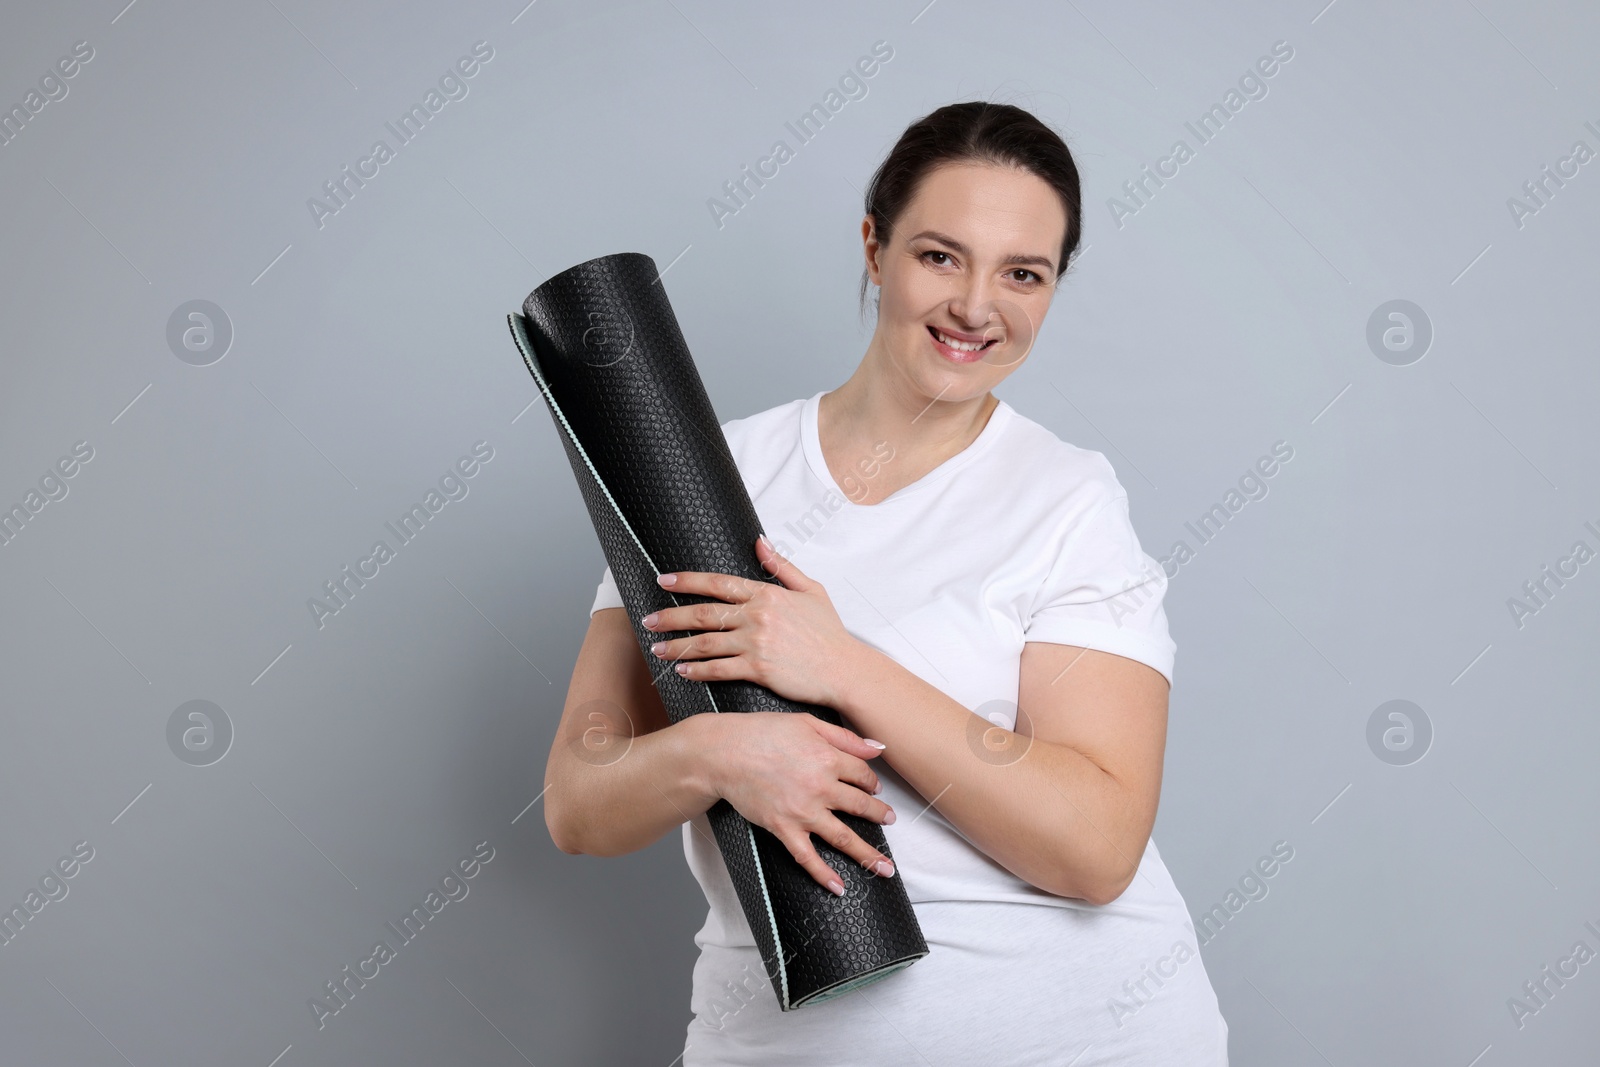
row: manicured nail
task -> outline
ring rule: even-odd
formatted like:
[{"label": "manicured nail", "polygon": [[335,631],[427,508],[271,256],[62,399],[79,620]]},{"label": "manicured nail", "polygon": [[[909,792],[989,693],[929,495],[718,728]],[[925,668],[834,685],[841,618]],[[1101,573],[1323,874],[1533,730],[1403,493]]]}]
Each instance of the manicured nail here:
[{"label": "manicured nail", "polygon": [[873,871],[880,876],[887,877],[892,877],[894,873],[894,868],[891,862],[887,860],[878,860],[873,867]]},{"label": "manicured nail", "polygon": [[896,821],[896,815],[892,809],[887,812],[883,821],[883,824],[887,825],[892,824]]},{"label": "manicured nail", "polygon": [[684,663],[679,663],[675,665],[674,669],[678,674],[685,675],[688,670],[688,665]]},{"label": "manicured nail", "polygon": [[650,651],[658,656],[661,656],[666,646],[666,642],[655,642],[650,647]]},{"label": "manicured nail", "polygon": [[770,550],[774,548],[772,544],[765,534],[762,534],[757,538],[762,545]]},{"label": "manicured nail", "polygon": [[886,745],[883,743],[873,739],[867,738],[863,738],[864,743],[874,748],[881,750],[886,749]]},{"label": "manicured nail", "polygon": [[836,879],[827,882],[827,888],[837,895],[844,895],[844,886]]},{"label": "manicured nail", "polygon": [[658,619],[658,613],[653,612],[643,617],[640,624],[646,628],[650,628],[654,626]]},{"label": "manicured nail", "polygon": [[675,584],[677,580],[677,575],[668,573],[670,574],[663,574],[658,576],[658,581],[662,586],[669,587]]}]

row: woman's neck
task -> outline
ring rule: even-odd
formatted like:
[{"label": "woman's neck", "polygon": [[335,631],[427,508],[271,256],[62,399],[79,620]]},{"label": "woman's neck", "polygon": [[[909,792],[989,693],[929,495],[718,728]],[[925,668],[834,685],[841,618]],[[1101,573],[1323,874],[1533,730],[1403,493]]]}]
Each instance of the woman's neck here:
[{"label": "woman's neck", "polygon": [[[817,434],[828,466],[838,484],[860,483],[865,487],[856,504],[872,504],[915,482],[972,444],[983,430],[999,401],[991,392],[958,401],[939,399],[903,380],[891,382],[871,373],[866,360],[851,378],[819,399]],[[878,471],[871,479],[862,479],[857,472],[860,460],[877,461]],[[891,450],[892,460],[881,461],[885,442]]]}]

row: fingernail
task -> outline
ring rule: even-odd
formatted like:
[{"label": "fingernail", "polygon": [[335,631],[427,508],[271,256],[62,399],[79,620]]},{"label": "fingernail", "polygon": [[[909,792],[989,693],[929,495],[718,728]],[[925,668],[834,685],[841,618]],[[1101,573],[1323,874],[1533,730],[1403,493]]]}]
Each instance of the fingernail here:
[{"label": "fingernail", "polygon": [[881,750],[886,749],[886,745],[883,743],[873,739],[867,738],[863,738],[864,743],[874,748]]},{"label": "fingernail", "polygon": [[875,785],[873,791],[873,795],[880,794],[883,790],[883,785],[880,779]]},{"label": "fingernail", "polygon": [[828,889],[837,895],[844,895],[844,886],[836,879],[829,881],[827,885]]},{"label": "fingernail", "polygon": [[669,587],[675,584],[677,580],[677,576],[671,573],[667,574],[658,575],[658,582],[663,586]]},{"label": "fingernail", "polygon": [[666,646],[666,642],[655,642],[650,647],[651,652],[659,656],[662,654]]},{"label": "fingernail", "polygon": [[658,613],[652,612],[641,619],[641,625],[647,628],[653,627],[658,619]]},{"label": "fingernail", "polygon": [[773,548],[772,544],[765,534],[760,534],[758,539],[764,547],[771,549]]},{"label": "fingernail", "polygon": [[885,825],[892,824],[896,821],[896,815],[892,809],[887,812],[883,822]]},{"label": "fingernail", "polygon": [[894,873],[894,868],[891,862],[887,860],[879,860],[873,867],[873,871],[880,876],[887,877],[892,877]]}]

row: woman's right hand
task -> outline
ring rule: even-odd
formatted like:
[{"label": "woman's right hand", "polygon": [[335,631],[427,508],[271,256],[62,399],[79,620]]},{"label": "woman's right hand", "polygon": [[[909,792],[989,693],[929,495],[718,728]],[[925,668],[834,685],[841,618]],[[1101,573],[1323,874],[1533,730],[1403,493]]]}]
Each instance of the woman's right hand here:
[{"label": "woman's right hand", "polygon": [[808,713],[756,712],[694,715],[693,719],[717,735],[706,740],[706,781],[714,795],[726,800],[748,820],[772,832],[816,881],[836,894],[843,894],[843,885],[809,840],[812,832],[878,875],[893,876],[893,862],[863,840],[833,813],[844,812],[891,825],[896,817],[888,805],[874,798],[883,786],[866,761],[882,753],[851,730],[825,722]]}]

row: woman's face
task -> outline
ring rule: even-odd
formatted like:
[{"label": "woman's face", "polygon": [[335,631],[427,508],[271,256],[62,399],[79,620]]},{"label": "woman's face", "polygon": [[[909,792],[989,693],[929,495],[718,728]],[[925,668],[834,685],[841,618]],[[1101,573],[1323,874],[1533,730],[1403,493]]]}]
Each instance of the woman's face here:
[{"label": "woman's face", "polygon": [[1047,183],[1026,170],[987,164],[951,163],[930,170],[888,235],[875,235],[870,214],[862,223],[869,278],[881,288],[875,340],[892,366],[927,397],[953,402],[982,396],[1014,370],[1027,355],[1050,304],[1067,221],[1061,198]]}]

